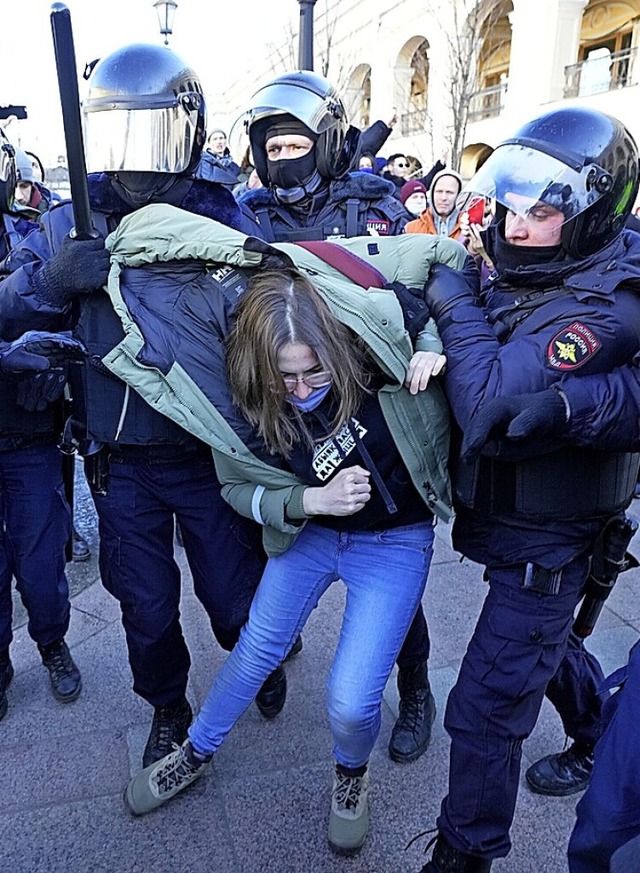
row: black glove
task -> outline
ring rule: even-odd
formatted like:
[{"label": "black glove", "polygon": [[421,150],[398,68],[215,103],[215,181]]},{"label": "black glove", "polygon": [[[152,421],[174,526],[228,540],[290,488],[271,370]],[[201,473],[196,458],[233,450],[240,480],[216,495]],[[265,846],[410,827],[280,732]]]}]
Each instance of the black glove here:
[{"label": "black glove", "polygon": [[44,303],[57,307],[65,307],[75,295],[85,293],[102,288],[106,284],[110,265],[110,256],[102,237],[86,240],[79,240],[67,236],[63,240],[59,250],[51,259],[32,275],[31,281],[37,298]]},{"label": "black glove", "polygon": [[568,409],[562,396],[558,390],[548,389],[537,393],[497,397],[485,403],[469,424],[464,434],[461,450],[462,460],[469,462],[474,460],[488,442],[505,437],[513,441],[522,441],[528,439],[560,435],[567,430],[569,421]]},{"label": "black glove", "polygon": [[462,270],[457,270],[440,263],[436,263],[431,267],[429,278],[424,287],[424,293],[431,315],[436,321],[445,316],[456,306],[465,302],[475,305],[479,304],[478,295],[480,280],[480,274],[472,258],[468,257]]},{"label": "black glove", "polygon": [[48,405],[56,400],[62,395],[67,379],[67,367],[63,365],[50,368],[27,379],[22,380],[18,386],[16,402],[28,412],[43,411]]}]

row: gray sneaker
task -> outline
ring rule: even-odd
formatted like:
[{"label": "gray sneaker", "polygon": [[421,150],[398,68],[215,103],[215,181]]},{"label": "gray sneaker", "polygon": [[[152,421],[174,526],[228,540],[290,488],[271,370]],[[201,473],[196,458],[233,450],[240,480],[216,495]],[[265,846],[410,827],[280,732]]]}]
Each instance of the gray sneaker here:
[{"label": "gray sneaker", "polygon": [[330,846],[335,853],[349,855],[359,852],[365,841],[369,826],[368,803],[369,779],[368,771],[361,777],[344,775],[336,765],[334,772],[328,837]]},{"label": "gray sneaker", "polygon": [[195,753],[188,739],[180,746],[176,745],[173,752],[139,772],[129,783],[125,792],[125,802],[133,815],[143,815],[157,808],[186,788],[202,774],[211,758],[199,760],[200,756]]}]

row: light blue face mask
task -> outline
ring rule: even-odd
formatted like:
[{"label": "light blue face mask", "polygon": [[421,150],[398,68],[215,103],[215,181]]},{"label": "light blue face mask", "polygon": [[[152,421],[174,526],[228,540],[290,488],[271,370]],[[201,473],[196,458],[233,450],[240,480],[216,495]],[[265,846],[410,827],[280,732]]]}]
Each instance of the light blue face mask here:
[{"label": "light blue face mask", "polygon": [[304,399],[298,398],[294,393],[289,393],[286,399],[302,412],[306,412],[311,411],[318,407],[327,395],[333,384],[330,383],[322,387],[314,390]]}]

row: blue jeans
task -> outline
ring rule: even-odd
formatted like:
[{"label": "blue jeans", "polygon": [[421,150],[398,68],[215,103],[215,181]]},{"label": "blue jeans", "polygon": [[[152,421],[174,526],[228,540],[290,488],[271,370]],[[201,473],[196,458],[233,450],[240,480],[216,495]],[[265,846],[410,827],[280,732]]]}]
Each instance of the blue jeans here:
[{"label": "blue jeans", "polygon": [[180,622],[181,573],[174,557],[174,516],[180,525],[195,592],[207,613],[216,639],[223,648],[231,651],[249,614],[249,606],[267,560],[261,545],[261,527],[239,515],[222,499],[210,452],[181,456],[176,448],[176,459],[163,456],[162,447],[131,447],[111,456],[106,496],[93,495],[99,519],[101,579],[105,587],[120,603],[135,691],[156,708],[170,703],[185,695],[190,659]]},{"label": "blue jeans", "polygon": [[352,769],[367,763],[380,728],[382,695],[390,673],[424,591],[433,550],[433,528],[429,522],[378,532],[338,532],[309,522],[294,544],[286,553],[269,560],[239,640],[216,679],[189,733],[193,746],[202,753],[213,753],[252,701],[267,676],[282,662],[322,595],[335,580],[342,579],[348,591],[339,640],[327,682],[328,711],[337,762]]},{"label": "blue jeans", "polygon": [[67,580],[65,574],[65,546],[71,531],[71,517],[62,482],[62,457],[55,444],[33,446],[0,452],[0,497],[2,514],[0,521],[0,651],[7,649],[12,639],[11,623],[12,615],[11,582],[13,577],[29,617],[28,630],[33,640],[40,645],[47,645],[63,638],[68,630],[70,611]]}]

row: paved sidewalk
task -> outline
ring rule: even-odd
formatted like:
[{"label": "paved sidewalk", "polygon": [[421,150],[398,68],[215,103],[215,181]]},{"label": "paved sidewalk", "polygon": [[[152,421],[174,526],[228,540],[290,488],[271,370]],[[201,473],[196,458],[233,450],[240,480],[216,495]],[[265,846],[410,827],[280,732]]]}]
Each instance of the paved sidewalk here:
[{"label": "paved sidewalk", "polygon": [[[362,853],[355,860],[332,857],[325,842],[330,780],[331,743],[324,708],[324,681],[334,647],[343,600],[343,586],[333,585],[305,628],[303,652],[288,665],[289,693],[285,710],[274,722],[266,722],[252,705],[218,754],[207,776],[168,806],[144,818],[134,820],[123,807],[122,791],[130,775],[138,768],[151,717],[151,709],[131,692],[125,644],[117,605],[98,582],[95,560],[81,571],[97,578],[73,598],[72,622],[68,640],[83,674],[84,690],[76,703],[64,706],[55,702],[49,693],[47,676],[24,626],[18,628],[11,652],[17,673],[9,691],[9,713],[0,725],[0,871],[15,873],[303,873],[414,873],[425,861],[426,836],[406,851],[404,847],[415,834],[432,828],[446,787],[448,740],[442,726],[443,708],[485,592],[479,567],[459,560],[448,544],[447,528],[439,526],[436,554],[424,603],[432,636],[431,677],[439,708],[430,749],[417,763],[402,766],[392,763],[385,752],[397,702],[394,675],[387,686],[381,734],[372,758],[371,835]],[[577,798],[551,799],[534,796],[522,785],[513,832],[514,848],[509,858],[494,865],[496,873],[557,873],[566,870],[565,853]],[[623,663],[640,630],[640,570],[621,576],[589,646],[601,657],[605,672]],[[214,644],[204,612],[195,598],[185,569],[183,621],[193,661],[189,698],[198,705],[225,655]],[[524,750],[525,767],[542,754],[561,749],[564,738],[557,714],[546,703],[539,722]],[[176,550],[184,567],[183,550]]]}]

